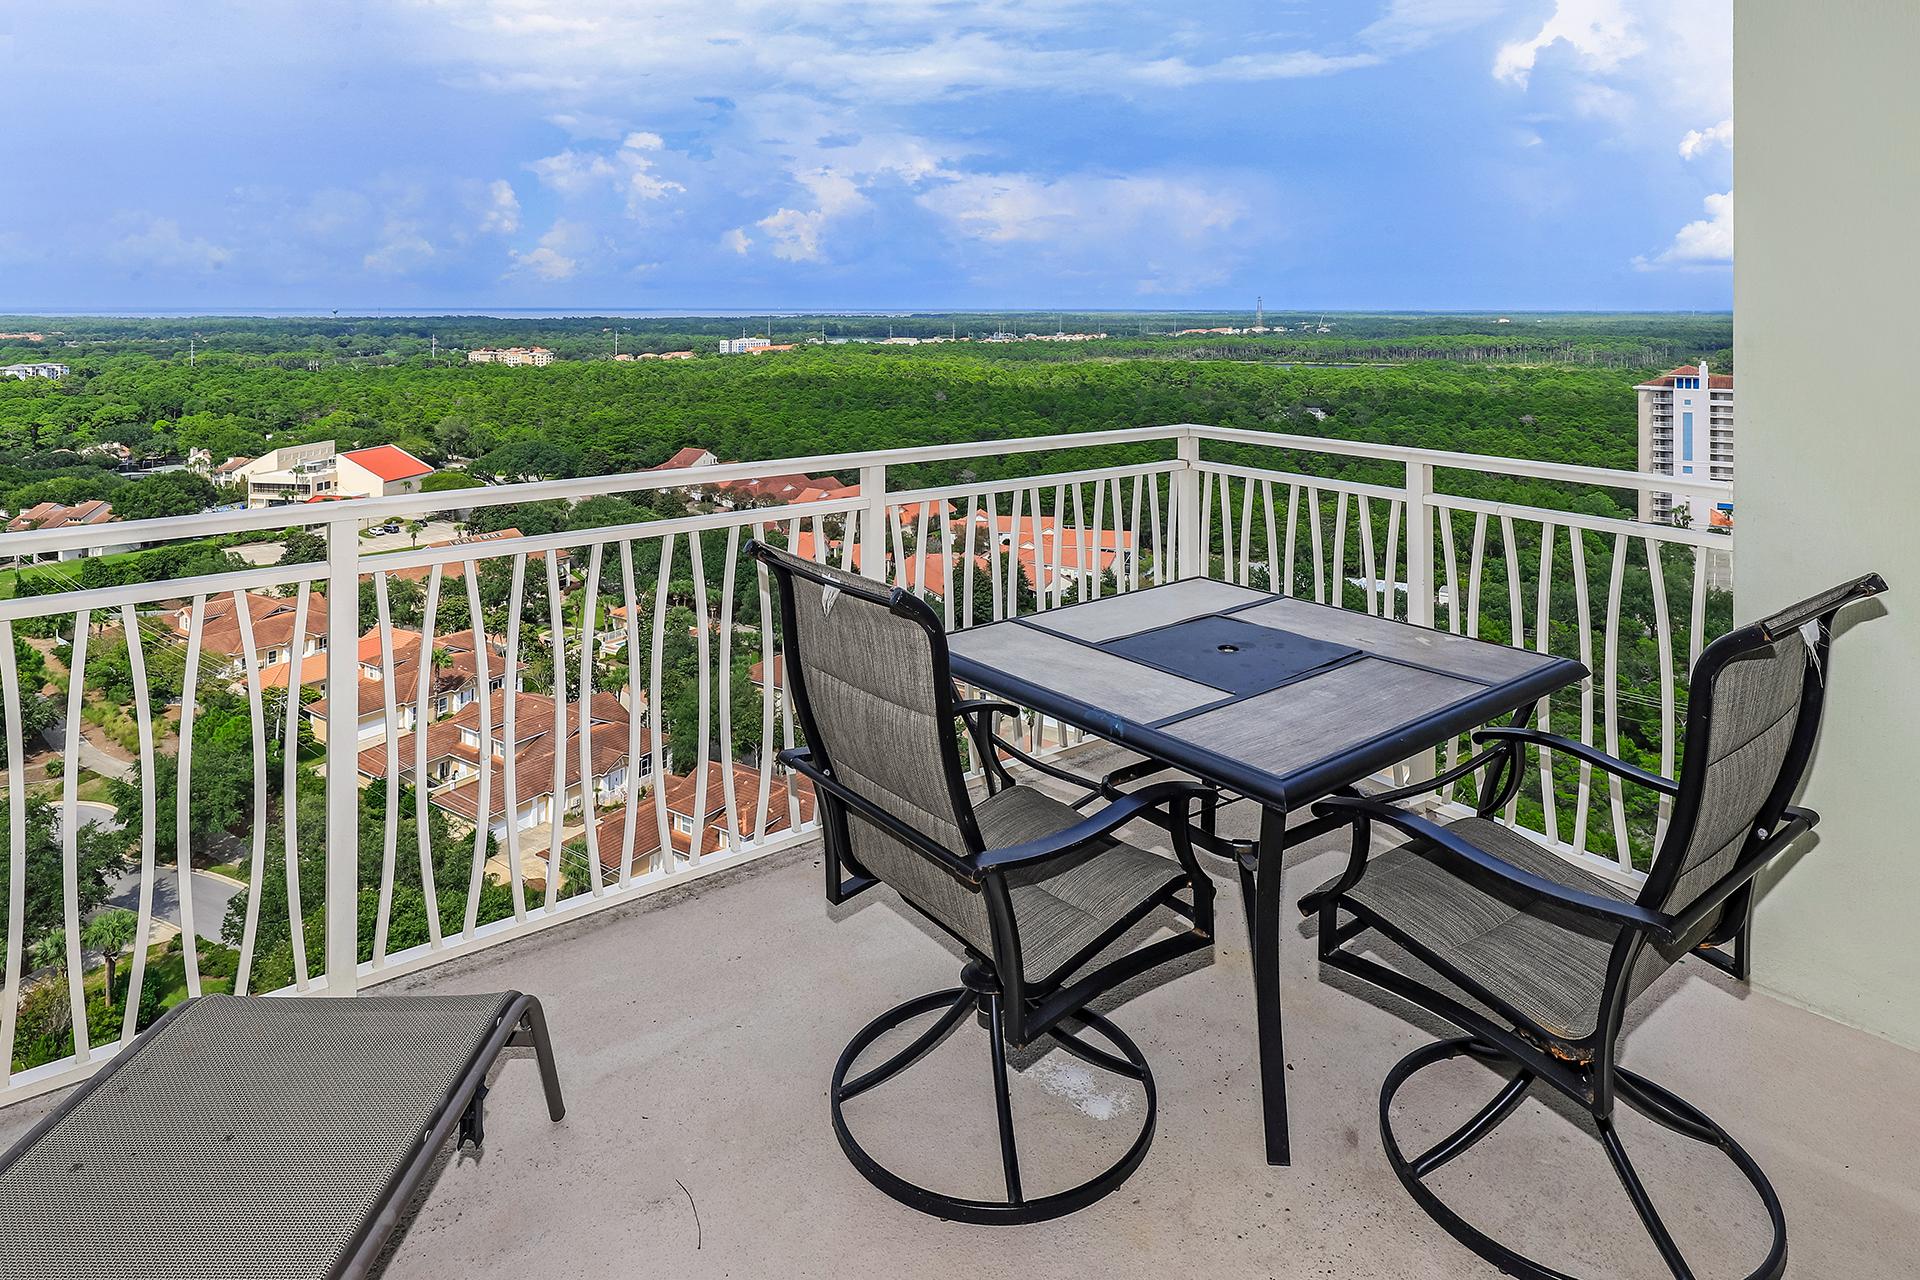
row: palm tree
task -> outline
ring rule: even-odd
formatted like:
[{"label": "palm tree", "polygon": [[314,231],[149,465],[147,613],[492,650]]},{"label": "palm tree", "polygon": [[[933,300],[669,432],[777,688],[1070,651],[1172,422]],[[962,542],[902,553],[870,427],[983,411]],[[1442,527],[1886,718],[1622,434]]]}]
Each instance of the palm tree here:
[{"label": "palm tree", "polygon": [[106,1004],[110,1010],[113,1006],[113,994],[116,982],[117,966],[128,946],[133,942],[138,923],[136,913],[123,909],[114,908],[101,911],[88,920],[82,935],[83,946],[100,954],[106,966]]}]

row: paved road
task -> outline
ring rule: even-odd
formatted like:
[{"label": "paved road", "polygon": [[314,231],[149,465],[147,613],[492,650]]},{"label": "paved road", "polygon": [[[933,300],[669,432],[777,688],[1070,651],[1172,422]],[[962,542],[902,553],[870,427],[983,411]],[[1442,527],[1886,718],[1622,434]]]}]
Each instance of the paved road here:
[{"label": "paved road", "polygon": [[[79,801],[75,805],[79,815],[80,827],[97,826],[111,831],[120,829],[116,808],[101,802]],[[52,828],[56,837],[61,833],[64,814],[64,805],[56,801],[52,813]]]},{"label": "paved road", "polygon": [[[90,741],[83,732],[79,737],[77,756],[81,767],[110,778],[133,781],[138,770],[132,761],[123,761],[111,755]],[[63,751],[67,742],[66,723],[63,718],[54,721],[43,733],[43,738],[55,751]]]},{"label": "paved road", "polygon": [[[194,926],[197,934],[212,941],[220,941],[220,926],[225,917],[229,901],[245,888],[237,882],[205,871],[194,870],[190,877],[193,899]],[[170,866],[158,867],[154,886],[153,909],[155,922],[180,927],[176,869]],[[136,870],[116,881],[107,901],[112,906],[138,911],[140,878]]]}]

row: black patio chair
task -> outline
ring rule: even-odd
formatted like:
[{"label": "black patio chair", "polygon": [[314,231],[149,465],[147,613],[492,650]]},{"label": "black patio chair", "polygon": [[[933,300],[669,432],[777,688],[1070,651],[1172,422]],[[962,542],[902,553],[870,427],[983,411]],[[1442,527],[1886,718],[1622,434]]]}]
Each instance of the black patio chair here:
[{"label": "black patio chair", "polygon": [[[1509,1119],[1536,1081],[1557,1089],[1589,1113],[1612,1166],[1665,1263],[1677,1278],[1693,1274],[1628,1158],[1612,1119],[1616,1097],[1667,1129],[1722,1150],[1755,1189],[1772,1224],[1772,1244],[1749,1280],[1778,1278],[1786,1263],[1785,1221],[1778,1197],[1754,1159],[1701,1110],[1615,1061],[1624,1011],[1663,970],[1690,954],[1705,954],[1744,935],[1754,876],[1816,824],[1817,814],[1790,803],[1805,775],[1821,718],[1833,617],[1843,606],[1886,590],[1879,575],[1867,575],[1735,630],[1705,647],[1692,674],[1684,764],[1677,782],[1633,767],[1586,745],[1521,726],[1483,730],[1475,738],[1490,747],[1434,780],[1433,787],[1486,768],[1491,774],[1476,815],[1440,824],[1392,805],[1414,789],[1365,798],[1337,797],[1316,805],[1316,814],[1351,816],[1354,840],[1348,868],[1301,902],[1303,913],[1317,913],[1320,959],[1435,1013],[1468,1033],[1418,1049],[1391,1069],[1381,1090],[1380,1125],[1388,1161],[1417,1204],[1458,1241],[1511,1276],[1567,1280],[1567,1276],[1485,1235],[1442,1202],[1425,1180]],[[1636,895],[1582,869],[1492,819],[1517,791],[1528,745],[1548,747],[1672,799],[1671,817],[1644,884]],[[1464,1054],[1514,1074],[1466,1124],[1410,1160],[1394,1135],[1389,1111],[1400,1087],[1420,1070]],[[1378,931],[1450,984],[1451,993],[1345,948],[1368,930]],[[1411,838],[1369,858],[1371,827],[1378,822]]]},{"label": "black patio chair", "polygon": [[[1151,1070],[1136,1044],[1087,1003],[1165,961],[1211,946],[1214,888],[1197,866],[1187,834],[1190,802],[1204,793],[1196,783],[1160,782],[1120,797],[1092,816],[1005,776],[990,722],[1012,706],[956,698],[942,625],[923,600],[754,542],[748,548],[778,581],[789,686],[806,745],[780,757],[815,785],[823,826],[828,900],[838,904],[882,881],[965,949],[959,987],[917,997],[881,1015],[854,1035],[832,1073],[830,1103],[834,1133],[856,1169],[885,1194],[926,1214],[977,1224],[1031,1223],[1073,1212],[1112,1192],[1140,1165],[1153,1136],[1157,1102]],[[969,1199],[924,1189],[882,1166],[852,1137],[842,1105],[906,1071],[976,1011],[987,1023],[1005,1199]],[[1147,1099],[1140,1132],[1116,1164],[1068,1190],[1028,1198],[1023,1192],[1008,1089],[1007,1051],[1045,1038],[1097,1069],[1137,1082]],[[1162,907],[1191,927],[1094,965],[1093,961]],[[927,1029],[882,1063],[849,1077],[860,1055],[886,1033],[928,1013],[938,1015]],[[1112,834],[1129,821],[1150,816],[1170,828],[1177,861],[1127,843]],[[965,781],[956,720],[967,720],[993,789],[973,798]],[[1073,1025],[1098,1031],[1113,1051],[1084,1040]]]}]

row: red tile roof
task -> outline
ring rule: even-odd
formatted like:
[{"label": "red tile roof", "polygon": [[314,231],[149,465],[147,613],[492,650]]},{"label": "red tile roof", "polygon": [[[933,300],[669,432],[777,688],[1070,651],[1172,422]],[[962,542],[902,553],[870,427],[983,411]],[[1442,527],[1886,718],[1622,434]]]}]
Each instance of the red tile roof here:
[{"label": "red tile roof", "polygon": [[[635,864],[640,865],[659,849],[659,800],[667,810],[669,842],[677,854],[685,856],[692,852],[692,837],[674,828],[671,817],[693,818],[700,775],[665,775],[661,796],[635,801]],[[728,836],[724,765],[710,760],[706,766],[706,803],[696,828],[703,833],[701,846],[704,854],[725,848]],[[789,829],[789,788],[792,784],[802,824],[812,820],[816,808],[811,783],[776,773],[768,782],[767,835]],[[744,840],[757,836],[759,770],[737,762],[731,764],[735,793],[735,826]],[[623,806],[604,815],[595,828],[595,848],[604,870],[617,873],[622,859],[627,811]]]},{"label": "red tile roof", "polygon": [[381,445],[340,454],[386,482],[406,480],[431,473],[435,469],[399,447],[391,445]]}]

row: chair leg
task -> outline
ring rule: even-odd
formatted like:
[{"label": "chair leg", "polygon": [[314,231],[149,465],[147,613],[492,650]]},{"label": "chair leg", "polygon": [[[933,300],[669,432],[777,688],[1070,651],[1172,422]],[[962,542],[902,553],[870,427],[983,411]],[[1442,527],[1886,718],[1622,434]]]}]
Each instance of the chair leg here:
[{"label": "chair leg", "polygon": [[1011,1109],[1006,1058],[1006,1048],[1000,996],[991,995],[988,1008],[989,1036],[998,1127],[1007,1197],[1009,1203],[1016,1206],[1023,1203],[1017,1151]]},{"label": "chair leg", "polygon": [[[1391,1127],[1391,1104],[1406,1080],[1428,1067],[1464,1054],[1495,1064],[1512,1061],[1497,1049],[1468,1037],[1438,1042],[1415,1051],[1396,1065],[1384,1081],[1380,1101],[1381,1136],[1390,1165],[1418,1206],[1460,1243],[1507,1274],[1527,1280],[1575,1280],[1566,1273],[1528,1258],[1481,1232],[1442,1202],[1425,1181],[1433,1172],[1463,1154],[1512,1115],[1536,1080],[1523,1066],[1475,1116],[1413,1160],[1405,1156]],[[1615,1068],[1617,1095],[1656,1123],[1686,1137],[1720,1148],[1746,1177],[1766,1208],[1772,1227],[1772,1240],[1766,1258],[1745,1280],[1776,1280],[1784,1272],[1786,1256],[1785,1222],[1776,1193],[1756,1163],[1711,1119],[1666,1089],[1632,1073]],[[1594,1117],[1598,1137],[1641,1222],[1676,1280],[1692,1280],[1693,1275],[1627,1156],[1610,1117]]]},{"label": "chair leg", "polygon": [[533,1048],[551,1120],[558,1122],[565,1116],[565,1107],[558,1076],[556,1062],[541,1003],[537,998],[529,996],[521,1015],[520,1025],[511,1043],[527,1043]]},{"label": "chair leg", "polygon": [[[1138,1082],[1145,1091],[1145,1119],[1137,1136],[1116,1164],[1073,1188],[1030,1199],[1025,1196],[1019,1168],[999,996],[965,987],[933,993],[904,1003],[868,1024],[849,1042],[834,1071],[828,1098],[836,1137],[855,1169],[883,1193],[921,1212],[949,1220],[988,1225],[1033,1223],[1059,1217],[1090,1205],[1122,1185],[1142,1161],[1152,1141],[1157,1113],[1157,1097],[1151,1072],[1138,1046],[1107,1019],[1088,1010],[1075,1017],[1114,1047],[1110,1053],[1059,1027],[1048,1032],[1063,1050],[1094,1067]],[[1002,1200],[976,1200],[939,1193],[917,1185],[885,1168],[859,1145],[845,1119],[842,1104],[903,1073],[940,1043],[976,1008],[987,1015],[997,1125],[1006,1195]],[[859,1056],[887,1032],[935,1011],[943,1011],[930,1027],[878,1066],[848,1079]]]}]

